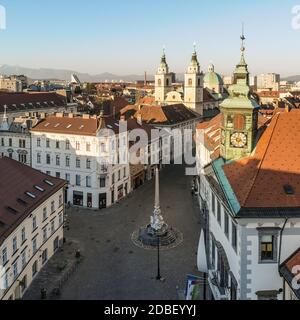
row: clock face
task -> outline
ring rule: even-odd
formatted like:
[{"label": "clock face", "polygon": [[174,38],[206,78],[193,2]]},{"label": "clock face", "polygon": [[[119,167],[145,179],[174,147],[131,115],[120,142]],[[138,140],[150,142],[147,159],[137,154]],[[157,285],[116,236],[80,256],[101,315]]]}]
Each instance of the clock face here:
[{"label": "clock face", "polygon": [[234,147],[239,148],[243,148],[247,143],[247,135],[243,133],[234,133],[231,137],[231,143]]}]

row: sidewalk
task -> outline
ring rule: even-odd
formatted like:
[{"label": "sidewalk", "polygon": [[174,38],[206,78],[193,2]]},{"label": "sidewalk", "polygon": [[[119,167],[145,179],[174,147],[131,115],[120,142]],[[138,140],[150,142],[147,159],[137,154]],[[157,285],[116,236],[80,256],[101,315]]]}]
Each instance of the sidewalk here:
[{"label": "sidewalk", "polygon": [[41,300],[41,290],[46,288],[47,296],[46,300],[52,300],[59,299],[59,293],[65,284],[73,274],[76,270],[83,258],[82,256],[80,258],[76,258],[76,254],[77,250],[80,250],[82,254],[81,248],[77,242],[73,241],[67,241],[64,245],[49,261],[34,280],[29,288],[23,297],[23,300]]}]

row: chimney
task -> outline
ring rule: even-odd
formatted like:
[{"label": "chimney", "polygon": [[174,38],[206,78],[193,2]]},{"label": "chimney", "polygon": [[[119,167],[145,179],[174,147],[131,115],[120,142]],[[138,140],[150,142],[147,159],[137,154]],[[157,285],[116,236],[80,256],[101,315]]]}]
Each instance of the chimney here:
[{"label": "chimney", "polygon": [[290,112],[290,108],[286,103],[285,108],[285,112],[288,113]]},{"label": "chimney", "polygon": [[28,130],[32,129],[32,120],[26,120],[26,125]]}]

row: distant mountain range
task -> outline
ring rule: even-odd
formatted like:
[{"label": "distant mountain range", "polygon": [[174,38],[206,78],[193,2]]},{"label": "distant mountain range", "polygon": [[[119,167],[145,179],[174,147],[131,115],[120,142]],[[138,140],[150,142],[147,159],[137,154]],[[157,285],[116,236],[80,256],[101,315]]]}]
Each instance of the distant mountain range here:
[{"label": "distant mountain range", "polygon": [[[72,70],[55,69],[41,68],[39,69],[27,68],[19,66],[1,65],[0,68],[0,74],[9,75],[15,74],[18,75],[25,75],[29,78],[33,80],[47,79],[52,80],[60,80],[71,81],[71,74],[76,74],[82,82],[99,82],[107,80],[110,81],[118,81],[122,80],[131,82],[139,80],[144,80],[144,75],[117,75],[109,73],[103,73],[95,75],[91,75],[87,73],[82,73]],[[146,77],[149,80],[154,80],[154,76],[150,75]]]},{"label": "distant mountain range", "polygon": [[[71,74],[76,74],[82,82],[102,82],[106,80],[111,81],[113,80],[117,82],[121,80],[125,81],[132,82],[139,80],[144,80],[144,75],[137,75],[133,74],[129,75],[118,75],[105,72],[100,74],[93,75],[86,73],[81,73],[73,70],[55,69],[44,68],[36,69],[23,67],[19,66],[1,65],[0,68],[0,74],[9,75],[15,74],[19,75],[24,74],[30,79],[35,80],[45,79],[54,80],[60,80],[71,81]],[[300,81],[300,75],[296,75],[294,76],[284,77],[281,79],[292,82],[296,82]],[[178,80],[181,81],[185,78],[183,73],[176,74]],[[147,75],[147,79],[151,81],[154,80],[154,75]]]},{"label": "distant mountain range", "polygon": [[[0,74],[7,75],[23,75],[27,76],[30,80],[60,80],[71,81],[71,74],[76,74],[82,82],[98,82],[111,81],[113,80],[117,82],[121,81],[125,81],[132,82],[139,80],[144,80],[144,75],[137,75],[133,74],[129,75],[118,75],[105,72],[100,74],[93,75],[86,73],[81,73],[73,70],[55,69],[44,68],[36,69],[17,66],[4,65],[0,65]],[[184,74],[178,72],[177,76],[177,80],[182,81],[184,78]],[[154,81],[154,75],[147,75],[147,81]]]},{"label": "distant mountain range", "polygon": [[283,78],[281,79],[284,81],[295,82],[299,82],[300,80],[300,75],[294,75],[296,76],[291,76]]}]

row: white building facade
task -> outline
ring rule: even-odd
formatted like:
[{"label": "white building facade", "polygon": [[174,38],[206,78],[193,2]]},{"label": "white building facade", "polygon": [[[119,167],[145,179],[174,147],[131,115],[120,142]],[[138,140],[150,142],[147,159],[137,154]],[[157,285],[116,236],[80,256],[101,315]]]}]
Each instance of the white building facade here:
[{"label": "white building facade", "polygon": [[[9,187],[8,180],[6,186],[6,198],[1,206],[1,215],[0,232],[1,236],[0,247],[1,280],[0,293],[0,300],[16,300],[21,299],[32,282],[48,261],[63,244],[64,204],[63,198],[65,182],[61,180],[51,178],[26,166],[26,169],[22,168],[23,165],[8,158],[0,158],[0,169],[4,180],[8,177],[10,172],[16,177],[20,174],[20,179],[25,171],[28,177],[20,181],[15,181],[25,188],[23,193],[19,193],[20,187],[16,190]],[[22,215],[22,219],[13,224],[9,224],[10,219],[5,219],[13,215]],[[29,204],[32,210],[28,211],[27,208]],[[34,180],[35,185],[31,184]]]},{"label": "white building facade", "polygon": [[[115,120],[106,126],[104,118],[91,117],[85,114],[81,117],[77,117],[72,115],[67,116],[60,114],[55,115],[57,116],[49,117],[38,125],[31,131],[32,137],[32,166],[37,169],[50,175],[64,179],[69,182],[68,189],[65,197],[66,201],[74,205],[98,209],[102,209],[110,206],[124,197],[131,191],[129,162],[125,159],[121,163],[111,157],[118,157],[119,153],[119,146],[124,142],[128,148],[128,143],[127,132],[121,135],[117,132],[118,128],[118,124]],[[103,136],[101,129],[112,130],[116,134],[113,136]]]}]

